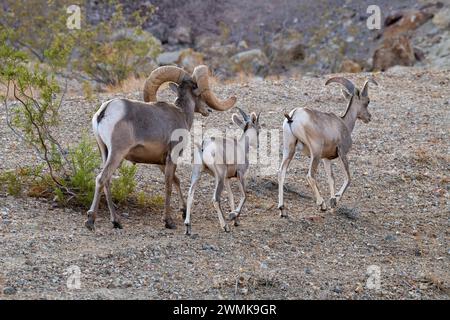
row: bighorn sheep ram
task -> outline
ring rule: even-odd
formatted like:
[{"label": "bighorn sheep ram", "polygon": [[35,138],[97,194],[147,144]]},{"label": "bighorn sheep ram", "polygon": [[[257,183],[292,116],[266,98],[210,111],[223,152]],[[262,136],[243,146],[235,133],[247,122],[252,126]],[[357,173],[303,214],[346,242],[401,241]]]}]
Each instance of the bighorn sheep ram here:
[{"label": "bighorn sheep ram", "polygon": [[[306,108],[297,108],[285,115],[286,118],[283,123],[283,158],[279,170],[279,200],[278,207],[283,218],[287,216],[284,206],[283,187],[287,169],[295,153],[296,146],[302,154],[310,156],[310,162],[307,180],[313,190],[317,204],[324,212],[327,208],[326,203],[320,194],[315,180],[316,170],[321,159],[328,177],[331,198],[330,204],[333,209],[342,197],[350,182],[350,176],[347,156],[352,144],[351,134],[354,128],[356,120],[360,119],[365,123],[370,122],[371,118],[368,108],[370,100],[368,96],[368,82],[378,85],[374,80],[370,79],[365,82],[361,91],[355,87],[353,83],[344,77],[334,77],[326,81],[325,85],[335,82],[344,86],[342,93],[348,101],[347,109],[342,117],[336,115]],[[331,164],[331,160],[339,158],[341,166],[345,172],[345,180],[340,190],[335,195],[334,184],[334,179]]]},{"label": "bighorn sheep ram", "polygon": [[[232,115],[232,121],[241,128],[243,132],[240,138],[217,138],[215,137],[204,139],[201,146],[197,146],[194,157],[194,164],[187,203],[187,212],[185,222],[187,236],[191,233],[191,222],[190,220],[192,205],[195,189],[203,171],[207,172],[215,177],[215,187],[213,197],[213,203],[219,218],[220,225],[226,232],[230,231],[228,224],[224,220],[220,199],[224,186],[226,187],[230,205],[232,211],[229,215],[229,219],[234,221],[235,226],[239,225],[239,217],[246,199],[245,175],[249,166],[248,154],[251,147],[257,147],[259,131],[259,114],[252,113],[249,117],[242,109],[238,108],[244,120],[243,122],[236,113]],[[230,178],[237,178],[239,181],[239,186],[242,198],[236,210],[234,206],[234,199],[230,184]]]},{"label": "bighorn sheep ram", "polygon": [[[231,97],[224,101],[218,100],[211,90],[208,81],[208,68],[204,65],[195,67],[192,76],[180,68],[173,66],[166,66],[155,69],[145,82],[144,91],[144,102],[125,99],[114,99],[103,103],[92,119],[93,130],[103,159],[103,169],[96,179],[95,193],[92,204],[88,213],[88,219],[85,224],[90,229],[94,229],[94,224],[99,204],[101,190],[104,189],[111,216],[111,221],[115,228],[122,228],[119,217],[116,213],[111,195],[110,184],[112,175],[125,158],[134,163],[158,164],[165,175],[165,197],[164,220],[166,228],[176,228],[170,213],[170,201],[173,182],[178,191],[184,216],[186,206],[181,192],[179,178],[175,175],[176,165],[172,158],[171,151],[179,141],[172,141],[171,136],[174,130],[184,129],[188,132],[193,124],[194,112],[207,116],[210,111],[207,106],[219,111],[229,110],[236,103],[236,97]],[[177,92],[177,98],[174,104],[163,102],[156,102],[156,94],[159,87],[166,82],[173,82],[171,88]]]}]

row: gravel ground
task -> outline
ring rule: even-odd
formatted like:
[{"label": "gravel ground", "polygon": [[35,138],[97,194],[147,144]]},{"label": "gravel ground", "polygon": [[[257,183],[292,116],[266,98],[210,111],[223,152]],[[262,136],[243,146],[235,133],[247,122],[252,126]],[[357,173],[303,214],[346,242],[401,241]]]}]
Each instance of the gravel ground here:
[{"label": "gravel ground", "polygon": [[[163,229],[161,208],[119,207],[120,212],[127,213],[123,230],[112,230],[106,206],[102,204],[95,234],[84,228],[85,213],[82,209],[56,207],[48,200],[0,195],[0,299],[180,299],[236,299],[449,299],[450,290],[449,193],[449,150],[450,72],[395,68],[389,72],[375,76],[381,87],[370,89],[372,122],[366,125],[359,121],[353,133],[354,145],[349,157],[353,181],[336,212],[318,212],[306,179],[307,159],[297,155],[288,172],[286,202],[290,215],[289,219],[280,219],[277,210],[277,180],[275,175],[262,175],[259,168],[252,167],[248,182],[248,198],[240,225],[227,234],[221,231],[211,202],[213,181],[205,174],[196,194],[193,216],[193,236],[185,237],[180,214],[176,219],[178,230]],[[261,119],[266,129],[280,129],[284,110],[305,106],[341,113],[346,108],[337,86],[324,87],[325,77],[304,77],[297,80],[274,80],[233,83],[216,87],[222,97],[234,92],[239,99],[239,106],[252,111],[263,111]],[[76,143],[84,130],[90,130],[90,116],[99,104],[86,101],[79,97],[70,97],[63,106],[63,125],[59,134],[64,143]],[[33,155],[24,151],[5,125],[4,113],[0,110],[0,171],[35,162]],[[163,195],[163,176],[156,167],[140,165],[138,171],[138,188],[154,196]],[[204,128],[232,129],[231,112],[215,113],[203,122]],[[67,268],[77,266],[81,273],[81,289],[67,289]],[[189,186],[190,166],[180,166],[178,170],[185,195]],[[380,289],[370,289],[371,270],[380,270]],[[327,182],[320,166],[319,183],[322,195],[328,195]],[[347,75],[361,86],[367,74]],[[336,166],[337,187],[343,177]],[[103,95],[100,100],[107,100],[111,95]],[[128,96],[139,98],[139,92]],[[178,207],[174,196],[173,208]]]}]

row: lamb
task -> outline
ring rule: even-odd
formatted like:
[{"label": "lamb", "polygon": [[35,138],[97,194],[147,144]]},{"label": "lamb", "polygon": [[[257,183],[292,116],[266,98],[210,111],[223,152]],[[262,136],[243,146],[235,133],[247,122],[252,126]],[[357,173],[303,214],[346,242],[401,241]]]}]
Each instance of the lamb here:
[{"label": "lamb", "polygon": [[[249,116],[241,109],[237,108],[243,118],[243,122],[236,113],[232,115],[232,121],[243,130],[242,136],[238,139],[215,137],[205,139],[200,146],[196,148],[190,187],[187,202],[187,212],[185,221],[186,231],[186,235],[191,234],[191,222],[190,218],[192,209],[192,203],[195,190],[202,173],[205,171],[215,177],[215,187],[212,201],[217,212],[221,228],[229,233],[230,229],[224,218],[220,200],[224,186],[226,187],[230,205],[232,211],[229,215],[229,220],[234,222],[235,227],[239,225],[239,218],[246,199],[246,189],[245,176],[249,166],[249,158],[248,158],[250,147],[257,147],[260,127],[259,122],[260,114],[253,113]],[[234,199],[229,180],[233,178],[237,178],[239,182],[239,186],[241,194],[241,199],[237,208],[234,207]]]},{"label": "lamb", "polygon": [[[307,180],[313,190],[317,206],[323,211],[327,210],[327,206],[318,189],[315,178],[318,165],[321,159],[327,174],[331,198],[330,203],[331,208],[335,208],[346,190],[350,182],[350,175],[347,155],[352,145],[351,135],[357,119],[361,119],[365,123],[371,122],[371,115],[368,110],[370,100],[368,94],[368,83],[378,84],[372,79],[366,80],[360,92],[351,81],[342,77],[334,77],[326,81],[325,85],[336,82],[344,86],[342,93],[348,101],[347,108],[342,118],[332,113],[327,113],[307,108],[297,108],[285,115],[286,118],[283,123],[283,158],[278,172],[279,192],[279,199],[278,208],[282,217],[288,217],[284,206],[283,187],[287,170],[297,147],[302,154],[310,156],[310,163],[307,176]],[[331,160],[339,158],[341,166],[345,173],[345,180],[339,191],[335,193],[334,179],[331,164]]]}]

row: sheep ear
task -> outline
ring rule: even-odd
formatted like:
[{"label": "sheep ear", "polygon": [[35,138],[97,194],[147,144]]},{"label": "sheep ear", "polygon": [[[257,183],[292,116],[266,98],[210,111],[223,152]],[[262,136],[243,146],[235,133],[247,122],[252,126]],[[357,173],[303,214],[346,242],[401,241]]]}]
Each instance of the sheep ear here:
[{"label": "sheep ear", "polygon": [[175,93],[178,94],[178,85],[174,83],[171,82],[170,84],[169,82],[169,86],[170,90],[171,90]]},{"label": "sheep ear", "polygon": [[361,96],[366,97],[368,97],[368,84],[371,83],[377,86],[378,86],[378,83],[372,78],[368,78],[370,79],[366,80],[364,84],[361,92]]},{"label": "sheep ear", "polygon": [[253,124],[256,124],[257,121],[257,117],[256,113],[252,112],[250,116],[250,118]]},{"label": "sheep ear", "polygon": [[232,122],[233,122],[242,129],[246,128],[244,123],[241,119],[238,114],[234,113],[232,116]]},{"label": "sheep ear", "polygon": [[346,91],[345,89],[341,89],[342,93],[345,98],[345,99],[349,100],[351,98],[351,94]]}]

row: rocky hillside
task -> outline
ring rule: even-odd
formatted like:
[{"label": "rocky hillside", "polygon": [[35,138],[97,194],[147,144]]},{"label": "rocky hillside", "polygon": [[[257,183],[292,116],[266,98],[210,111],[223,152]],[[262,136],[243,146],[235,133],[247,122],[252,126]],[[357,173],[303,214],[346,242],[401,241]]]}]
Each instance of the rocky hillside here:
[{"label": "rocky hillside", "polygon": [[[123,2],[128,13],[138,9],[144,17],[155,11],[144,27],[161,41],[165,52],[158,57],[157,64],[177,64],[189,69],[200,63],[210,64],[218,75],[231,76],[241,73],[260,76],[275,74],[294,75],[306,73],[356,72],[386,69],[394,65],[424,65],[442,68],[450,68],[450,0],[406,0],[398,1],[376,0],[289,0],[281,1],[263,0],[259,1],[235,0],[218,1],[212,0],[176,1],[154,0],[155,1]],[[88,18],[94,23],[106,18],[111,14],[110,9],[96,1],[89,1]],[[368,16],[367,7],[374,4],[381,8],[382,30],[369,30],[366,24]]]}]

